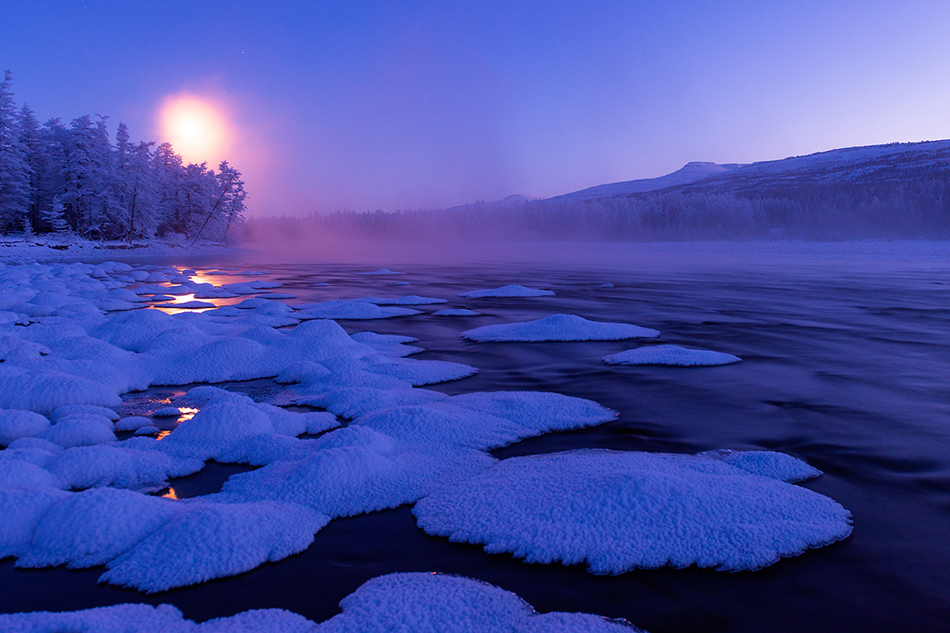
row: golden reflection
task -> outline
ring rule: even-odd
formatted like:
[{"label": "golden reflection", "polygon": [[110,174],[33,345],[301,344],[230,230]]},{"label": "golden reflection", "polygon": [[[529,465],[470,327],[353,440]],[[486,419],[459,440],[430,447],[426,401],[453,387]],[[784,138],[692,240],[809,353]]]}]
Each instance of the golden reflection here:
[{"label": "golden reflection", "polygon": [[210,299],[196,299],[194,294],[175,295],[172,300],[163,302],[157,305],[153,305],[152,307],[171,315],[183,312],[201,312],[219,307],[216,304],[208,308],[199,308],[195,309],[183,308],[175,308],[174,304],[182,304],[191,301],[202,301],[208,303],[215,303]]},{"label": "golden reflection", "polygon": [[166,430],[164,431],[160,431],[156,437],[156,440],[161,440],[163,439],[171,433],[171,431]]},{"label": "golden reflection", "polygon": [[183,407],[179,407],[180,415],[177,421],[179,424],[183,422],[191,419],[200,410],[196,408]]},{"label": "golden reflection", "polygon": [[175,488],[169,487],[168,492],[161,496],[164,498],[172,499],[174,500],[178,500],[178,498],[174,489]]}]

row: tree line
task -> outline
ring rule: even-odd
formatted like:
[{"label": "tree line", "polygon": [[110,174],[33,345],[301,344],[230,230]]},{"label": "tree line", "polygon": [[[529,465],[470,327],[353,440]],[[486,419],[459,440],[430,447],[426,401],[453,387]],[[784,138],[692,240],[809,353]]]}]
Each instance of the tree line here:
[{"label": "tree line", "polygon": [[482,202],[447,209],[357,212],[347,211],[296,218],[260,218],[248,223],[250,239],[419,239],[468,240],[472,239],[642,241],[748,239],[863,239],[867,238],[950,239],[950,165],[936,174],[932,167],[902,169],[899,178],[857,182],[845,179],[835,182],[788,184],[778,188],[738,191],[667,190],[580,200],[568,198]]},{"label": "tree line", "polygon": [[206,163],[186,165],[169,143],[131,142],[126,124],[118,124],[114,142],[110,141],[105,117],[80,116],[66,125],[56,117],[41,124],[27,104],[18,109],[13,98],[11,73],[7,70],[0,86],[0,234],[71,234],[98,240],[126,240],[181,236],[223,242],[243,224],[246,194],[240,172],[223,160],[215,173]]}]

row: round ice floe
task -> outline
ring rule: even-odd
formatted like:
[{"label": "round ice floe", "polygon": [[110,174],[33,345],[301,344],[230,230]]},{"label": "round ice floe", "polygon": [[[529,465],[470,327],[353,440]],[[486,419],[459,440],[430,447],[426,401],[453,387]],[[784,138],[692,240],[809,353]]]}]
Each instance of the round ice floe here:
[{"label": "round ice floe", "polygon": [[195,624],[189,620],[184,620],[180,611],[171,605],[163,604],[156,607],[145,604],[122,604],[70,612],[35,612],[0,615],[0,629],[36,633],[49,633],[63,631],[96,631],[96,633],[144,633],[154,631],[165,633],[195,633]]},{"label": "round ice floe", "polygon": [[184,476],[201,470],[205,464],[199,459],[176,459],[158,450],[138,450],[112,444],[70,448],[55,456],[46,467],[66,488],[79,489],[109,486],[119,488],[138,489],[163,486],[167,478]]},{"label": "round ice floe", "polygon": [[674,345],[657,345],[633,349],[604,357],[603,361],[609,364],[624,365],[658,365],[687,367],[706,366],[718,366],[736,363],[742,360],[738,357],[727,353],[705,350],[689,349]]},{"label": "round ice floe", "polygon": [[419,386],[461,379],[478,373],[477,368],[468,365],[446,361],[430,360],[410,360],[380,356],[367,366],[368,371],[403,380],[414,386]]},{"label": "round ice floe", "polygon": [[448,402],[439,402],[385,409],[358,418],[354,424],[375,429],[412,445],[447,445],[487,450],[504,446],[525,438],[550,432],[581,428],[616,419],[617,413],[593,402],[552,393],[523,392],[469,393],[451,398]]},{"label": "round ice floe", "polygon": [[0,362],[34,361],[50,354],[51,350],[44,345],[23,339],[19,336],[0,334]]},{"label": "round ice floe", "polygon": [[494,460],[480,451],[461,449],[446,444],[435,451],[412,447],[385,434],[363,427],[350,426],[329,433],[313,441],[311,454],[303,459],[278,461],[252,472],[231,476],[222,491],[238,499],[270,499],[303,504],[331,517],[348,516],[395,507],[417,500],[438,485],[470,476],[488,467]]},{"label": "round ice floe", "polygon": [[49,420],[43,416],[31,411],[4,409],[0,409],[0,447],[6,446],[19,438],[39,436],[50,426]]},{"label": "round ice floe", "polygon": [[[20,556],[28,547],[35,531],[43,516],[53,504],[65,498],[70,494],[53,488],[39,488],[0,490],[0,515],[3,519],[0,523],[0,559],[10,556]],[[5,630],[4,626],[0,622],[0,630]]]},{"label": "round ice floe", "polygon": [[269,561],[275,562],[306,549],[313,541],[314,535],[328,522],[328,518],[308,508],[294,504],[267,502],[227,504],[179,502],[184,506],[175,518],[125,554],[107,564],[109,570],[101,576],[100,580],[111,584],[135,588],[150,593],[202,582],[215,578],[243,573]]},{"label": "round ice floe", "polygon": [[402,275],[406,273],[401,272],[393,271],[386,268],[383,268],[373,271],[356,273],[359,275]]},{"label": "round ice floe", "polygon": [[71,404],[62,406],[55,409],[50,415],[50,420],[55,423],[67,416],[79,414],[92,414],[105,417],[110,420],[115,421],[119,419],[119,415],[114,410],[104,407],[92,405]]},{"label": "round ice floe", "polygon": [[289,366],[282,371],[274,380],[279,384],[290,384],[306,382],[312,379],[329,375],[330,371],[322,365],[309,361],[300,361]]},{"label": "round ice floe", "polygon": [[0,463],[0,490],[7,489],[40,488],[62,488],[56,477],[46,470],[27,461],[15,459],[2,459]]},{"label": "round ice floe", "polygon": [[214,308],[215,304],[209,302],[197,300],[188,301],[177,303],[167,303],[157,304],[151,307],[160,308],[164,308],[185,309],[189,310],[194,309],[203,309]]},{"label": "round ice floe", "polygon": [[90,446],[115,441],[112,422],[104,416],[93,414],[74,414],[62,418],[44,433],[43,438],[65,448],[84,446]]},{"label": "round ice floe", "polygon": [[605,341],[658,336],[659,332],[655,330],[625,323],[594,322],[575,315],[556,314],[533,321],[483,326],[462,332],[461,337],[476,341],[512,341],[533,342],[556,341]]},{"label": "round ice floe", "polygon": [[354,300],[334,300],[324,302],[298,305],[296,316],[301,319],[325,319],[348,320],[360,320],[389,318],[421,314],[418,310],[399,307],[382,307],[370,302]]},{"label": "round ice floe", "polygon": [[508,633],[585,631],[591,633],[634,633],[638,630],[624,621],[613,621],[593,615],[555,612],[539,616],[531,606],[515,594],[478,580],[435,573],[400,573],[373,578],[340,602],[342,612],[319,627],[320,633],[414,633],[421,632],[458,633],[474,631],[481,633]]},{"label": "round ice floe", "polygon": [[370,297],[366,297],[357,300],[382,305],[399,305],[403,306],[418,305],[428,305],[446,303],[446,300],[438,298],[426,297],[415,295],[408,295],[406,296],[390,298]]},{"label": "round ice floe", "polygon": [[150,426],[144,426],[139,428],[134,431],[134,436],[145,436],[156,435],[162,431],[157,427],[149,425]]},{"label": "round ice floe", "polygon": [[507,285],[493,289],[487,289],[475,290],[462,293],[457,296],[471,298],[502,297],[527,297],[550,296],[556,294],[551,290],[534,289],[519,285]]},{"label": "round ice floe", "polygon": [[152,414],[153,417],[178,417],[182,414],[179,408],[174,406],[167,406],[159,409]]},{"label": "round ice floe", "polygon": [[194,326],[157,310],[140,310],[112,316],[108,321],[91,332],[91,335],[122,349],[134,352],[141,352],[147,350],[163,333],[174,332],[199,341],[205,336]]},{"label": "round ice floe", "polygon": [[269,415],[245,395],[226,393],[211,398],[203,408],[190,419],[179,424],[164,440],[169,446],[186,448],[190,454],[201,459],[212,458],[226,450],[230,445],[245,438],[262,434],[275,434],[275,428]]},{"label": "round ice floe", "polygon": [[72,494],[52,507],[42,519],[34,534],[31,545],[15,564],[19,567],[32,568],[67,564],[73,568],[102,565],[127,551],[143,539],[170,521],[178,512],[175,502],[130,491],[104,488]]},{"label": "round ice floe", "polygon": [[432,316],[477,316],[481,314],[481,313],[472,310],[461,308],[457,309],[448,309],[436,311],[432,313]]},{"label": "round ice floe", "polygon": [[76,376],[56,371],[48,370],[0,374],[0,408],[30,410],[40,413],[48,413],[65,404],[81,403],[112,407],[120,406],[122,401],[114,390],[100,383]]},{"label": "round ice floe", "polygon": [[416,504],[414,511],[420,525],[427,533],[449,536],[451,540],[485,544],[486,552],[509,552],[529,562],[576,564],[586,563],[591,573],[615,574],[638,568],[701,566],[733,571],[757,569],[792,555],[845,538],[852,532],[850,513],[833,500],[803,488],[746,472],[719,461],[698,456],[604,451],[576,451],[565,453],[507,459],[468,481],[440,488]]},{"label": "round ice floe", "polygon": [[152,420],[149,418],[141,416],[129,416],[118,421],[115,426],[115,430],[123,432],[134,431],[152,425]]},{"label": "round ice floe", "polygon": [[725,449],[700,453],[699,456],[717,459],[751,473],[791,483],[802,481],[820,476],[823,472],[798,459],[783,453],[771,451],[734,451]]},{"label": "round ice floe", "polygon": [[268,293],[260,295],[259,297],[264,299],[271,300],[277,300],[294,299],[298,296],[292,294],[286,293],[274,292],[276,293]]},{"label": "round ice floe", "polygon": [[319,394],[296,398],[297,404],[324,408],[328,411],[348,419],[352,419],[378,410],[447,400],[448,396],[432,390],[407,388],[395,389],[378,389],[367,387],[358,388],[354,387],[349,388],[343,387],[324,392]]}]

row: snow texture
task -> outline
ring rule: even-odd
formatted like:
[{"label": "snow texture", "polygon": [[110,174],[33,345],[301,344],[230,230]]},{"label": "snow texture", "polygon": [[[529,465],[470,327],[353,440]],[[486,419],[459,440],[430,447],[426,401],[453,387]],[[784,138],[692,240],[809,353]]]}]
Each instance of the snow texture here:
[{"label": "snow texture", "polygon": [[458,296],[469,298],[510,297],[528,297],[551,296],[555,294],[552,290],[534,289],[519,285],[507,285],[493,289],[485,289],[468,291],[463,293],[459,293]]},{"label": "snow texture", "polygon": [[799,482],[820,476],[822,472],[806,463],[787,454],[771,451],[734,451],[726,449],[703,452],[699,456],[717,459],[748,472],[791,483]]},{"label": "snow texture", "polygon": [[610,620],[594,615],[557,612],[541,615],[517,595],[487,583],[467,578],[435,573],[400,573],[373,578],[341,601],[342,612],[318,628],[319,633],[457,633],[477,631],[481,633],[509,633],[586,631],[592,633],[634,633],[638,630],[625,621]]},{"label": "snow texture", "polygon": [[477,580],[432,572],[392,574],[371,579],[341,601],[342,613],[319,625],[297,614],[279,609],[248,610],[229,617],[214,619],[199,625],[184,618],[179,610],[170,605],[122,604],[79,611],[56,613],[47,612],[0,614],[0,629],[20,633],[58,633],[64,631],[95,631],[99,633],[256,633],[272,632],[291,633],[515,633],[634,633],[640,631],[624,620],[613,620],[590,614],[554,612],[541,615],[516,594]]},{"label": "snow texture", "polygon": [[467,339],[482,342],[502,341],[511,342],[582,341],[606,341],[658,336],[660,332],[648,328],[622,323],[593,322],[575,315],[556,314],[533,321],[526,322],[483,326],[462,332],[461,336]]},{"label": "snow texture", "polygon": [[306,549],[313,541],[314,535],[328,522],[329,518],[300,505],[264,501],[255,503],[181,503],[184,507],[177,516],[126,553],[108,563],[108,570],[99,580],[151,593],[248,571],[268,561],[275,562]]},{"label": "snow texture", "polygon": [[482,543],[488,553],[508,552],[529,562],[575,564],[585,563],[592,574],[618,574],[637,568],[700,566],[732,571],[760,569],[779,560],[847,537],[851,532],[851,513],[832,500],[809,490],[742,470],[721,461],[700,456],[588,450],[508,459],[469,480],[440,488],[417,503],[413,511],[426,533],[448,536],[454,541]]},{"label": "snow texture", "polygon": [[0,409],[0,446],[4,447],[16,440],[25,437],[33,437],[41,435],[49,428],[50,422],[47,418],[39,414],[29,411],[5,409]]},{"label": "snow texture", "polygon": [[705,350],[688,349],[675,345],[656,345],[642,347],[606,356],[603,360],[605,363],[619,365],[657,365],[686,367],[709,366],[721,366],[740,362],[741,358],[727,353]]},{"label": "snow texture", "polygon": [[116,424],[114,430],[122,432],[135,431],[147,427],[152,426],[152,421],[150,418],[139,416],[131,416],[120,419]]}]

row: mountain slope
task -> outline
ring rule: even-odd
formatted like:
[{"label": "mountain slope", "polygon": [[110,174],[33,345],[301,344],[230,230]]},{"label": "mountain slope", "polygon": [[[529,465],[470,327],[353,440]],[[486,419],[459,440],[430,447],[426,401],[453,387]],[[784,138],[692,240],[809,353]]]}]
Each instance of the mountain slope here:
[{"label": "mountain slope", "polygon": [[691,183],[732,171],[740,167],[736,164],[721,165],[710,162],[690,162],[679,170],[660,177],[619,182],[600,185],[554,197],[550,199],[567,199],[580,200],[619,195],[648,192]]}]

